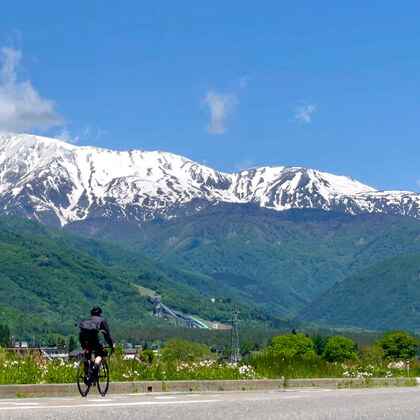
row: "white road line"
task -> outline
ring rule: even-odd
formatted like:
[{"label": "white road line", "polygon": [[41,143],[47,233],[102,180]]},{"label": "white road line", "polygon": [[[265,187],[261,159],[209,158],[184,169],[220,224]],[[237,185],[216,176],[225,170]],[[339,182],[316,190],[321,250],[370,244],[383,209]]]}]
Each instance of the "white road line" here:
[{"label": "white road line", "polygon": [[62,405],[58,406],[18,406],[4,407],[0,407],[0,411],[12,410],[16,410],[35,409],[39,409],[58,408],[70,408],[75,407],[77,406],[67,405]]},{"label": "white road line", "polygon": [[87,401],[94,402],[111,402],[114,400],[112,399],[107,399],[101,398],[103,399],[90,399]]},{"label": "white road line", "polygon": [[0,402],[0,405],[31,405],[31,406],[35,405],[39,405],[41,403],[33,402],[14,402],[11,401],[7,402]]},{"label": "white road line", "polygon": [[329,392],[333,391],[333,389],[323,388],[302,388],[304,389],[300,389],[293,391],[291,390],[286,392],[294,392],[305,393],[322,392]]},{"label": "white road line", "polygon": [[161,400],[166,399],[176,399],[176,397],[174,396],[157,396],[159,397],[155,397],[155,399],[163,399]]},{"label": "white road line", "polygon": [[196,400],[194,401],[165,401],[157,402],[159,401],[141,402],[112,403],[106,404],[87,404],[65,405],[59,405],[37,406],[20,406],[4,407],[0,407],[0,411],[11,410],[37,409],[42,409],[65,408],[76,408],[85,407],[89,408],[98,407],[112,407],[125,406],[123,407],[132,406],[160,405],[181,404],[190,404],[211,403],[220,402],[220,400]]},{"label": "white road line", "polygon": [[21,405],[38,405],[41,403],[35,402],[12,402],[11,404],[20,406]]}]

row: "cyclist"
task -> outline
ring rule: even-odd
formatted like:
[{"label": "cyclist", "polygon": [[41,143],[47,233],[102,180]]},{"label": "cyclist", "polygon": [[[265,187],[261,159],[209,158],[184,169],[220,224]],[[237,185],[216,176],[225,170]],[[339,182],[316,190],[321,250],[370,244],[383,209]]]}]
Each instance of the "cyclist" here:
[{"label": "cyclist", "polygon": [[79,339],[83,350],[87,350],[95,353],[95,362],[93,368],[93,379],[97,381],[98,378],[99,366],[103,358],[106,354],[99,341],[99,331],[103,334],[105,340],[113,351],[114,347],[112,338],[111,338],[108,325],[106,321],[102,316],[102,309],[99,307],[95,307],[91,309],[91,316],[81,321],[79,325],[80,330]]}]

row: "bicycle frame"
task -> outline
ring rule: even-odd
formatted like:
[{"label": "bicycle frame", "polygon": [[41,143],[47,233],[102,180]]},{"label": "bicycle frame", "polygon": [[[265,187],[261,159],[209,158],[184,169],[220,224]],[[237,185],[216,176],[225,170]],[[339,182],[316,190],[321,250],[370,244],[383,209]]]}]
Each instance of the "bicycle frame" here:
[{"label": "bicycle frame", "polygon": [[[79,360],[77,370],[77,384],[80,394],[84,397],[86,397],[91,387],[97,385],[99,393],[103,396],[105,396],[108,390],[109,384],[109,372],[108,365],[104,357],[111,356],[108,353],[103,356],[98,368],[97,375],[95,378],[93,373],[94,359],[92,361],[92,353],[89,349],[85,349],[83,355],[83,357]],[[109,346],[103,346],[103,349],[111,348],[111,355],[113,349]]]}]

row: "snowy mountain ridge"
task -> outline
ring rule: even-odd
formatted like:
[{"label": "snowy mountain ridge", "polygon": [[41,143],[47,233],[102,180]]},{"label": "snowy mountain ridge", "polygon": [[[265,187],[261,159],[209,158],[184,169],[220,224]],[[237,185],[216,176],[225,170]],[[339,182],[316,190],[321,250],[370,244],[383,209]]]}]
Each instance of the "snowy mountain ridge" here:
[{"label": "snowy mountain ridge", "polygon": [[230,174],[217,171],[178,155],[164,152],[132,150],[123,152],[84,146],[76,146],[57,140],[38,136],[21,134],[0,136],[0,214],[13,214],[37,220],[47,224],[63,226],[67,223],[95,218],[136,220],[140,222],[158,217],[172,218],[185,205],[197,203],[193,211],[199,211],[201,202],[253,203],[265,208],[281,211],[296,208],[314,208],[338,211],[354,214],[378,212],[420,217],[420,194],[406,191],[378,191],[353,179],[311,169],[296,167],[259,167]]}]

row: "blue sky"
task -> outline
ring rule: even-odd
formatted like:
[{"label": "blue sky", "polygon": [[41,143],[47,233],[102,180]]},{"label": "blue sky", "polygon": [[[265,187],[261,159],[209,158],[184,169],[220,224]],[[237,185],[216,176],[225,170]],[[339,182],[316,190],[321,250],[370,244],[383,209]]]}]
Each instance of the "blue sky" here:
[{"label": "blue sky", "polygon": [[222,171],[231,172],[253,166],[274,165],[304,166],[350,176],[379,189],[420,190],[420,117],[420,3],[416,1],[239,1],[78,1],[66,2],[3,0],[0,5],[0,131],[33,133],[61,138],[76,144],[119,149],[163,150],[179,154]]}]

